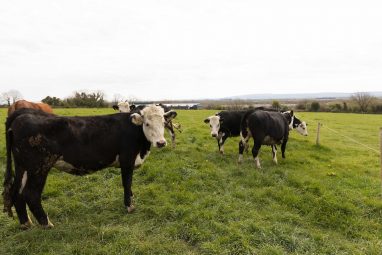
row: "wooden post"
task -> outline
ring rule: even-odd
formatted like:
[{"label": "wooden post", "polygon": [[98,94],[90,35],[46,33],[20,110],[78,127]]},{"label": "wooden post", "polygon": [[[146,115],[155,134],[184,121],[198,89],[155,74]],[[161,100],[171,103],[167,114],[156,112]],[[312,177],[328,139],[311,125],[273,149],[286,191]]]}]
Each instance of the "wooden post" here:
[{"label": "wooden post", "polygon": [[[382,191],[382,126],[380,129],[380,161],[381,167],[380,165],[381,169],[381,193]],[[381,194],[382,196],[382,193]]]},{"label": "wooden post", "polygon": [[320,135],[320,128],[322,125],[319,121],[317,128],[316,144],[318,146],[319,145]]}]

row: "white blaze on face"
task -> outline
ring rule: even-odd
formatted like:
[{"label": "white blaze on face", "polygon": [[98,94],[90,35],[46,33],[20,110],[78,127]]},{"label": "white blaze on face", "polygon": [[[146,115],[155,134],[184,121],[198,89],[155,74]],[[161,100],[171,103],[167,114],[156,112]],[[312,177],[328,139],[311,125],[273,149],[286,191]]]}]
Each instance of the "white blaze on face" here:
[{"label": "white blaze on face", "polygon": [[302,135],[307,136],[308,134],[307,126],[305,122],[303,121],[302,123],[297,126],[296,131]]},{"label": "white blaze on face", "polygon": [[142,109],[139,114],[135,113],[131,115],[132,121],[135,125],[142,125],[143,131],[146,138],[149,142],[151,142],[154,147],[164,147],[167,143],[164,137],[164,130],[165,116],[173,114],[171,111],[165,114],[163,108],[159,106],[154,105],[150,105]]},{"label": "white blaze on face", "polygon": [[130,106],[128,102],[119,102],[118,104],[118,108],[120,112],[124,112],[126,113],[130,112]]},{"label": "white blaze on face", "polygon": [[219,132],[220,126],[220,116],[210,116],[209,118],[208,116],[210,126],[211,134],[211,136],[216,137],[217,137]]}]

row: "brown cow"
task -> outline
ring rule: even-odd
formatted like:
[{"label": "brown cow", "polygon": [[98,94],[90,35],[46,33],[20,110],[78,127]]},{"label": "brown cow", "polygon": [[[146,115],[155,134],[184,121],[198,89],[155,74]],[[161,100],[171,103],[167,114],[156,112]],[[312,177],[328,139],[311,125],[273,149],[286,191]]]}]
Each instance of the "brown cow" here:
[{"label": "brown cow", "polygon": [[48,113],[52,113],[53,111],[51,107],[47,104],[43,103],[37,103],[31,102],[24,100],[18,100],[8,108],[8,116],[10,116],[15,110],[23,108],[28,108],[40,110]]}]

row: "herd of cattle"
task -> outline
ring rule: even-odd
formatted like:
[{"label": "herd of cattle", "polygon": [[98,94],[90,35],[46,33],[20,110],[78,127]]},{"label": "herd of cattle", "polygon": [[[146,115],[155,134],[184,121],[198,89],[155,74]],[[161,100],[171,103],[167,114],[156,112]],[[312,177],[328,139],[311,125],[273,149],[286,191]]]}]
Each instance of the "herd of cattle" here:
[{"label": "herd of cattle", "polygon": [[[9,216],[13,216],[12,208],[14,205],[22,229],[31,228],[32,222],[27,212],[26,204],[40,225],[49,228],[53,226],[43,208],[41,202],[41,196],[49,171],[53,167],[65,172],[75,175],[85,175],[110,166],[121,168],[122,182],[124,190],[124,204],[129,213],[135,209],[132,201],[133,193],[131,189],[132,183],[133,170],[141,165],[149,154],[151,146],[161,148],[167,144],[164,135],[165,128],[169,131],[172,139],[172,145],[175,146],[175,136],[174,127],[179,130],[181,125],[171,122],[178,114],[164,105],[141,105],[137,106],[122,102],[112,107],[121,113],[98,116],[74,117],[66,117],[53,114],[51,109],[48,105],[31,103],[21,99],[9,108],[6,123],[6,145],[7,161],[4,182],[3,198],[4,202],[4,210]],[[241,162],[244,149],[248,148],[248,143],[251,136],[254,141],[252,152],[256,165],[260,168],[258,153],[261,145],[270,145],[272,149],[273,160],[277,164],[276,151],[276,145],[281,144],[282,156],[285,157],[285,150],[290,129],[294,129],[303,135],[307,135],[306,123],[301,121],[294,115],[293,111],[281,112],[261,107],[245,111],[223,111],[205,119],[204,123],[209,123],[212,137],[216,137],[220,153],[224,153],[224,143],[228,137],[241,136],[239,147],[239,162]],[[12,171],[12,154],[16,171]]]}]

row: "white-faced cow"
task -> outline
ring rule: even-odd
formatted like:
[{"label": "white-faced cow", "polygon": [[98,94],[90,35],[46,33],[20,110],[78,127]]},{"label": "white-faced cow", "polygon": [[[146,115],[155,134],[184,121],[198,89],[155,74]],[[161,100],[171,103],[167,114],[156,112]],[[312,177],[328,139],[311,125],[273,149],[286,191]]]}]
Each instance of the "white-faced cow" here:
[{"label": "white-faced cow", "polygon": [[[176,140],[175,142],[176,137],[175,135],[174,128],[176,128],[180,133],[181,131],[180,124],[174,123],[171,121],[177,116],[177,112],[173,111],[167,106],[160,103],[156,105],[159,106],[163,109],[165,113],[171,111],[173,112],[173,116],[171,118],[167,118],[165,124],[165,129],[167,129],[171,137],[172,141],[172,146],[175,147],[176,145]],[[121,112],[134,112],[142,110],[147,105],[133,105],[135,104],[130,105],[126,102],[121,102],[117,104],[119,105],[114,105],[112,106],[114,110],[118,110]]]},{"label": "white-faced cow", "polygon": [[250,138],[252,137],[254,141],[254,145],[252,149],[252,154],[255,160],[257,168],[261,167],[258,155],[261,145],[271,145],[273,160],[277,165],[277,159],[276,155],[277,149],[276,145],[281,144],[282,157],[285,158],[285,150],[289,135],[289,130],[294,128],[302,135],[308,135],[305,121],[301,122],[298,118],[294,116],[293,111],[282,112],[273,112],[258,110],[260,111],[247,112],[244,116],[241,122],[241,140],[239,144],[239,162],[242,162],[244,148],[246,147]]},{"label": "white-faced cow", "polygon": [[127,113],[131,111],[130,108],[130,104],[126,101],[124,102],[120,102],[116,105],[114,105],[111,107],[115,110],[119,110],[119,112],[123,112]]},{"label": "white-faced cow", "polygon": [[[132,183],[133,169],[141,165],[150,152],[150,146],[163,147],[167,144],[164,135],[164,127],[165,119],[171,118],[175,113],[171,111],[164,113],[163,108],[154,105],[150,105],[134,113],[121,113],[99,116],[75,117],[64,117],[29,109],[22,109],[13,113],[6,121],[6,135],[7,165],[4,184],[4,211],[12,216],[12,205],[15,207],[20,224],[24,228],[30,227],[32,223],[27,213],[26,206],[27,205],[39,223],[45,227],[53,227],[41,205],[41,196],[49,170],[53,167],[74,175],[86,175],[110,166],[121,167],[122,182],[124,190],[124,203],[129,213],[133,211],[131,187]],[[15,168],[15,175],[12,170],[12,153],[14,158]]]}]

